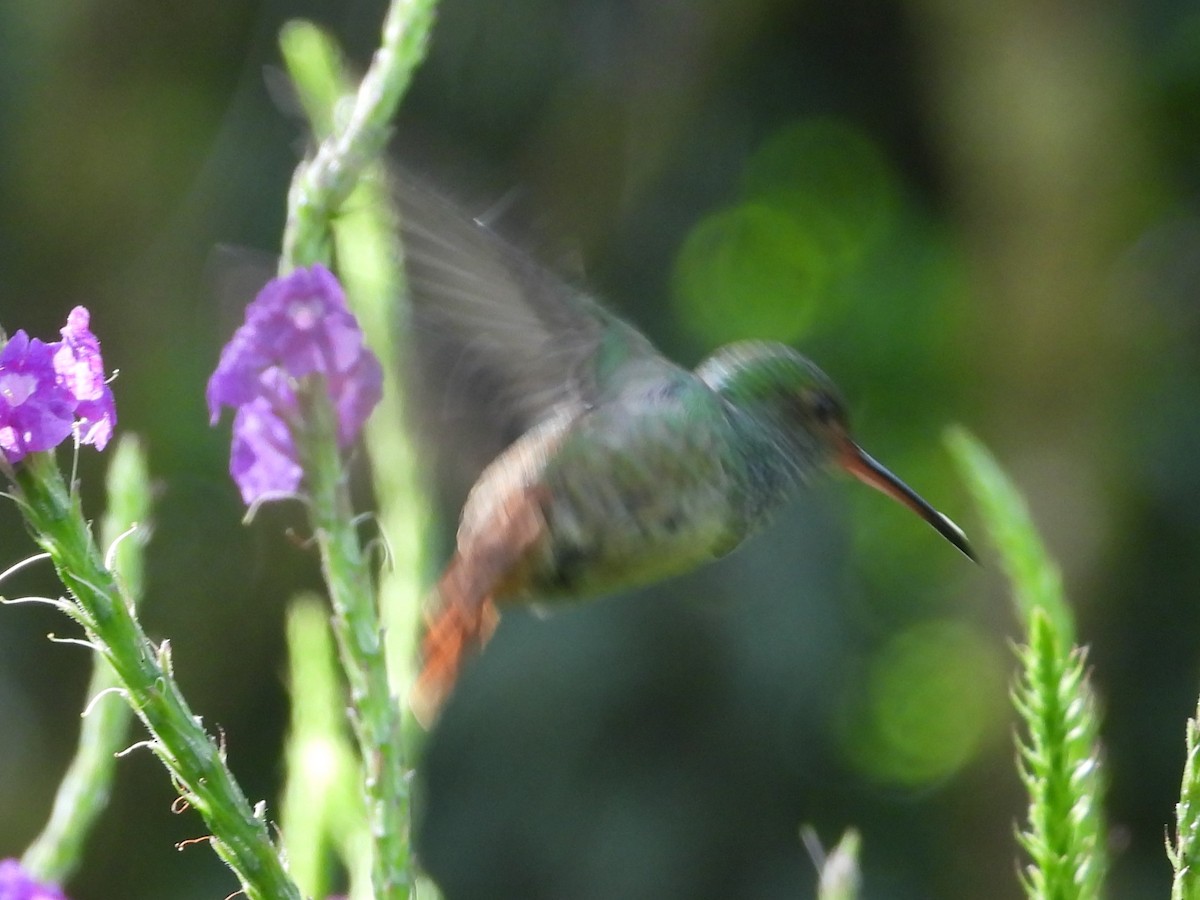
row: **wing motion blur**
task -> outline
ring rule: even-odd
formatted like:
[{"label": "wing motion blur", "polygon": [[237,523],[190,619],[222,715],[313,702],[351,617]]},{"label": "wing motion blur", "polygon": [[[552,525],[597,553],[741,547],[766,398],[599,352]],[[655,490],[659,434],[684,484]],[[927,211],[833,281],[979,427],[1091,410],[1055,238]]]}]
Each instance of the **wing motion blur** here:
[{"label": "wing motion blur", "polygon": [[393,173],[393,188],[401,221],[401,232],[411,305],[412,352],[416,358],[421,427],[442,433],[436,444],[473,457],[470,467],[478,469],[530,428],[569,406],[586,408],[598,391],[598,359],[655,353],[648,341],[577,287],[509,243],[403,170]]}]

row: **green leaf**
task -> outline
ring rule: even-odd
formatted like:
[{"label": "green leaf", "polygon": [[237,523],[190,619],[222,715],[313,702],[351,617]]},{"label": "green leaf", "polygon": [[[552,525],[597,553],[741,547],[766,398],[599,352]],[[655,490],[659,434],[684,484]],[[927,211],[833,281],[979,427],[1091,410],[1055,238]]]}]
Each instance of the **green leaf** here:
[{"label": "green leaf", "polygon": [[1092,900],[1099,896],[1108,865],[1102,804],[1105,785],[1099,754],[1099,713],[1086,671],[1086,651],[1073,646],[1075,623],[1063,592],[1061,576],[1034,527],[1022,497],[984,446],[964,429],[953,429],[947,441],[976,501],[1011,584],[1016,610],[1026,633],[1026,645],[1016,648],[1020,671],[1012,702],[1024,726],[1017,742],[1017,771],[1029,794],[1027,821],[1016,837],[1031,860],[1020,872],[1020,881],[1028,897],[1045,900]]},{"label": "green leaf", "polygon": [[1041,610],[1054,625],[1054,631],[1068,647],[1074,643],[1076,630],[1073,616],[1064,596],[1060,570],[1049,556],[1035,528],[1024,500],[992,455],[980,441],[963,428],[954,428],[948,433],[946,441],[981,513],[1000,558],[1001,564],[1011,583],[1018,613],[1028,631],[1035,610]]}]

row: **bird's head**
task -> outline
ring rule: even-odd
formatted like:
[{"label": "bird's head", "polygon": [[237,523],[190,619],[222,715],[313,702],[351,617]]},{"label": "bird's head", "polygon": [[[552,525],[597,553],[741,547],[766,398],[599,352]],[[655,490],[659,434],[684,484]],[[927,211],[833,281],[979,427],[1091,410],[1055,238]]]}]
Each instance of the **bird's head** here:
[{"label": "bird's head", "polygon": [[973,561],[975,557],[963,532],[857,444],[851,436],[844,402],[831,380],[812,362],[786,345],[769,342],[741,342],[721,348],[701,364],[695,372],[737,411],[767,431],[801,469],[836,466],[912,510]]}]

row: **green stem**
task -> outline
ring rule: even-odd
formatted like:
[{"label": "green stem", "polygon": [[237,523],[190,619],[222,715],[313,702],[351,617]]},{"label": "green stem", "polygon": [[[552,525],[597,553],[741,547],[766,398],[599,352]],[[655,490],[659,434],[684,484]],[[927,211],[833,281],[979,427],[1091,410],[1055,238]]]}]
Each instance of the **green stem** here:
[{"label": "green stem", "polygon": [[[408,319],[401,304],[406,294],[396,222],[382,166],[376,162],[358,185],[350,208],[332,223],[338,266],[351,305],[384,372],[383,393],[390,400],[374,411],[365,428],[365,442],[371,465],[380,531],[387,537],[391,563],[379,575],[379,597],[387,638],[389,669],[394,691],[405,697],[413,679],[426,558],[427,535],[431,513],[405,411],[406,388],[402,374],[410,340],[403,325]],[[352,89],[336,45],[315,26],[300,21],[289,25],[281,43],[298,95],[317,137],[324,139],[331,129],[337,100]],[[420,728],[406,719],[406,733]]]},{"label": "green stem", "polygon": [[[86,694],[89,706],[82,720],[76,752],[58,788],[49,821],[21,858],[25,870],[41,881],[62,884],[71,876],[80,862],[83,845],[96,819],[108,804],[118,751],[126,745],[132,711],[126,703],[108,695],[121,686],[114,669],[99,655],[94,655],[92,671]],[[143,595],[144,549],[148,533],[147,519],[150,511],[150,482],[145,457],[136,439],[127,436],[119,442],[109,464],[107,484],[108,508],[101,526],[101,542],[113,556],[115,572],[130,599],[137,604]],[[137,526],[137,533],[125,535],[128,529]]]},{"label": "green stem", "polygon": [[1171,900],[1200,900],[1200,708],[1195,717],[1187,721],[1185,737],[1186,754],[1179,801],[1176,807],[1176,821],[1174,843],[1168,841],[1167,853],[1174,871]]},{"label": "green stem", "polygon": [[370,569],[356,533],[344,467],[337,445],[333,411],[327,397],[319,390],[305,391],[306,404],[301,422],[305,433],[296,437],[310,499],[310,514],[333,610],[333,627],[351,693],[351,719],[362,757],[368,822],[376,843],[371,873],[377,900],[408,897],[410,888],[408,837],[408,788],[401,741],[399,705],[390,688],[385,651]]},{"label": "green stem", "polygon": [[417,66],[423,59],[432,27],[436,0],[392,0],[384,21],[381,44],[359,86],[346,124],[321,143],[314,157],[298,168],[289,193],[289,213],[283,241],[282,270],[329,259],[329,222],[350,195],[365,168],[377,159],[387,140],[388,126]]},{"label": "green stem", "polygon": [[838,843],[830,852],[822,864],[818,886],[818,900],[855,900],[859,897],[861,885],[861,875],[858,862],[861,843],[861,837],[858,831],[852,828],[846,831]]},{"label": "green stem", "polygon": [[1034,610],[1042,610],[1052,623],[1056,633],[1068,647],[1075,641],[1076,625],[1063,589],[1061,573],[1040,539],[1025,502],[986,447],[964,428],[955,428],[948,431],[947,442],[964,477],[999,555],[1000,562],[1010,582],[1017,615],[1028,631]]},{"label": "green stem", "polygon": [[[346,728],[342,679],[329,626],[327,605],[322,597],[306,595],[294,601],[288,611],[287,632],[291,721],[285,749],[287,777],[282,801],[281,829],[293,876],[309,897],[324,897],[330,893],[332,850],[339,851],[352,871],[361,863],[347,848],[369,847],[359,785],[361,781],[357,757]],[[359,854],[369,864],[369,852]]]},{"label": "green stem", "polygon": [[[327,404],[316,402],[318,418],[309,425],[324,431],[308,444],[305,472],[312,499],[313,520],[334,611],[334,630],[351,690],[353,724],[364,766],[367,815],[376,844],[372,862],[372,880],[377,900],[409,895],[412,875],[408,847],[409,796],[402,741],[400,708],[392,689],[380,615],[368,570],[354,527]],[[336,121],[333,106],[342,89],[330,68],[314,73],[304,67],[325,65],[325,43],[314,29],[301,23],[290,25],[282,36],[283,52],[295,79],[303,86],[321,85],[323,99],[308,106],[321,142],[314,157],[298,169],[289,192],[289,214],[283,242],[282,270],[330,259],[330,225],[351,193],[375,172],[394,111],[426,49],[433,18],[434,0],[393,0],[384,22],[381,45],[353,97],[353,105],[343,124]],[[397,387],[394,360],[379,352],[389,377],[387,391],[394,405]],[[377,352],[382,328],[372,328]],[[339,257],[346,246],[339,234]],[[312,90],[302,89],[302,97],[311,98]],[[362,296],[356,285],[350,285],[352,294]]]},{"label": "green stem", "polygon": [[1027,646],[1017,648],[1022,671],[1012,699],[1026,729],[1018,738],[1018,767],[1029,796],[1028,824],[1017,836],[1032,861],[1020,873],[1027,895],[1038,900],[1089,900],[1100,895],[1108,866],[1103,809],[1105,782],[1099,752],[1099,711],[1086,672],[1086,653],[1073,645],[1076,627],[1058,569],[1042,543],[1022,497],[984,445],[962,428],[953,430],[947,441],[979,508],[1011,584],[1015,608],[1027,636]]},{"label": "green stem", "polygon": [[49,553],[57,572],[71,596],[60,607],[82,625],[87,641],[106,659],[121,682],[126,699],[153,736],[146,744],[168,768],[182,797],[200,813],[212,833],[209,840],[218,856],[231,866],[248,900],[299,900],[299,891],[289,878],[268,833],[266,820],[253,810],[225,764],[223,748],[206,733],[185,700],[173,676],[168,643],[155,646],[145,634],[111,572],[106,567],[81,511],[77,497],[70,493],[51,453],[28,455],[16,469],[14,495],[36,541]]},{"label": "green stem", "polygon": [[1029,796],[1028,823],[1017,837],[1032,859],[1021,875],[1028,897],[1061,900],[1088,900],[1099,897],[1108,866],[1103,815],[1104,778],[1099,756],[1099,716],[1086,673],[1086,652],[1077,648],[1067,650],[1048,615],[1039,609],[1032,613],[1028,646],[1017,648],[1022,671],[1012,699],[1025,725],[1025,734],[1018,738],[1018,767]]}]

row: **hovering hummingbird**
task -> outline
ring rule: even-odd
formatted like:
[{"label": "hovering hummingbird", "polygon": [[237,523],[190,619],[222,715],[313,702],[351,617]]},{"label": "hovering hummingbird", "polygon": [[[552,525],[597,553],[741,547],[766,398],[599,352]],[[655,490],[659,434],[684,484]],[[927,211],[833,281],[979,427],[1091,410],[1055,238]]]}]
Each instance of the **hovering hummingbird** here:
[{"label": "hovering hummingbird", "polygon": [[844,404],[831,381],[812,363],[787,345],[763,341],[740,342],[720,348],[691,372],[667,360],[643,335],[587,295],[407,177],[397,186],[408,281],[418,345],[441,341],[443,377],[471,381],[466,392],[479,408],[466,418],[503,410],[512,440],[484,469],[466,498],[451,559],[431,595],[422,645],[423,666],[409,701],[421,722],[430,724],[454,685],[462,664],[488,640],[504,606],[527,602],[551,603],[643,584],[678,574],[726,554],[755,532],[815,474],[834,466],[908,506],[969,558],[975,559],[963,531],[864,451],[850,436]]}]

